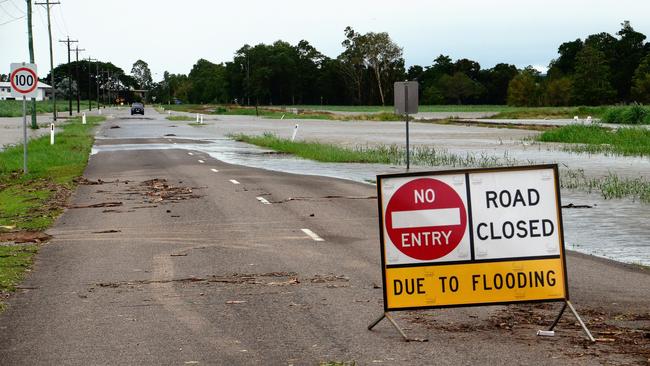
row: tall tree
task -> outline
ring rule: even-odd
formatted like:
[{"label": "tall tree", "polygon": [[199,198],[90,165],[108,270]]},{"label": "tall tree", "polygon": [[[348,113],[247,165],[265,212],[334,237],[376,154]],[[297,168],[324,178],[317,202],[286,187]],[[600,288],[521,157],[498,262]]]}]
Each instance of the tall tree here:
[{"label": "tall tree", "polygon": [[576,103],[586,105],[595,105],[611,103],[615,95],[615,91],[612,86],[609,80],[610,74],[610,69],[604,53],[590,46],[586,46],[577,54],[574,78],[574,98]]},{"label": "tall tree", "polygon": [[144,89],[151,89],[153,82],[151,72],[148,65],[145,61],[138,59],[133,65],[131,71],[131,76],[135,79],[137,83],[139,88]]},{"label": "tall tree", "polygon": [[619,100],[628,101],[630,97],[630,92],[634,73],[642,59],[649,50],[647,44],[644,45],[645,35],[634,30],[629,21],[626,21],[621,24],[621,29],[617,34],[620,38],[616,45],[616,53],[615,62],[611,65],[612,77],[612,83],[618,94]]},{"label": "tall tree", "polygon": [[401,68],[403,71],[404,61],[402,57],[402,49],[392,41],[387,32],[376,33],[370,32],[361,37],[361,47],[363,51],[364,61],[368,68],[372,69],[377,83],[377,87],[380,96],[381,104],[385,106],[385,97],[388,92],[388,88],[392,87],[390,84],[391,75],[395,70]]},{"label": "tall tree", "polygon": [[509,84],[508,91],[508,105],[519,106],[538,106],[540,103],[540,98],[541,88],[538,79],[540,77],[539,72],[530,66],[529,66],[512,79]]},{"label": "tall tree", "polygon": [[632,82],[632,97],[634,101],[641,103],[650,103],[650,54],[647,54],[635,71],[634,76]]}]

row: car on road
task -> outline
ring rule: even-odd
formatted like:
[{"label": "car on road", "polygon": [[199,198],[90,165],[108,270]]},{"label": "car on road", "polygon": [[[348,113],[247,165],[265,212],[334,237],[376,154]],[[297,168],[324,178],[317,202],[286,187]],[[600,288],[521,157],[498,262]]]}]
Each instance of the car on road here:
[{"label": "car on road", "polygon": [[133,103],[131,107],[131,115],[138,114],[144,115],[144,105],[141,103]]}]

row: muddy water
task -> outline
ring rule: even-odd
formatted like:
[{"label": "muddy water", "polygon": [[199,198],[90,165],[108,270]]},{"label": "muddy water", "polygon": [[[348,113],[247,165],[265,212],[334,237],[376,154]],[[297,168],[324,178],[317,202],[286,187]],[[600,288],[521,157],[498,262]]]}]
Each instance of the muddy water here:
[{"label": "muddy water", "polygon": [[[563,190],[562,195],[562,204],[587,205],[592,208],[563,208],[566,248],[627,263],[650,265],[650,205],[631,201],[626,199],[605,200],[599,195],[570,190]],[[298,174],[317,175],[352,180],[365,183],[374,182],[377,174],[404,172],[403,167],[375,164],[324,163],[298,158],[227,139],[210,139],[195,143],[96,145],[91,153],[96,154],[105,151],[166,149],[182,149],[202,152],[227,163]],[[418,170],[434,170],[437,168],[425,167]]]}]

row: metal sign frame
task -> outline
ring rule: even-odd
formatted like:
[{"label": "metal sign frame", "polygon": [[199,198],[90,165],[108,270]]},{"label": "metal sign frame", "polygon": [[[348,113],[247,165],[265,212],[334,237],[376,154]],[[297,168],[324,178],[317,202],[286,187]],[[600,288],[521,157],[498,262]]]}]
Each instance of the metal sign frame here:
[{"label": "metal sign frame", "polygon": [[[381,263],[382,267],[383,301],[384,312],[381,317],[372,323],[368,328],[370,330],[385,317],[397,328],[406,340],[410,340],[390,316],[388,312],[427,309],[498,305],[521,303],[564,302],[563,308],[550,329],[553,329],[562,315],[567,305],[582,325],[585,332],[590,340],[594,340],[591,334],[582,321],[569,300],[569,295],[564,238],[564,230],[562,216],[558,164],[539,165],[508,167],[446,170],[442,171],[405,173],[377,175],[377,198],[379,218]],[[472,220],[471,196],[469,182],[470,174],[549,170],[553,171],[553,185],[555,192],[555,208],[557,215],[557,235],[559,242],[559,254],[545,257],[541,256],[476,259],[474,255],[474,244],[473,232],[476,227]],[[385,180],[395,178],[428,177],[441,176],[445,175],[465,175],[468,224],[470,243],[472,253],[470,260],[453,261],[444,261],[388,265],[386,258],[385,217],[383,197],[383,184]],[[388,301],[387,270],[394,268],[421,267],[434,268],[438,266],[459,266],[485,263],[538,261],[545,259],[561,262],[563,295],[558,297],[538,299],[528,299],[518,300],[513,298],[506,301],[493,301],[415,306],[405,307],[390,307]]]}]

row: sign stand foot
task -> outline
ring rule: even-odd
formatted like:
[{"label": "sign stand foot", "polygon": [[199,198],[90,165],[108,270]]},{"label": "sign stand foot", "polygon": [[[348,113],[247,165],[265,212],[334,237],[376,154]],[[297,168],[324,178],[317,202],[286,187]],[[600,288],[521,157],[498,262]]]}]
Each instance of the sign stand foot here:
[{"label": "sign stand foot", "polygon": [[426,342],[427,340],[428,339],[409,338],[402,329],[396,322],[392,316],[388,313],[384,311],[381,316],[374,321],[368,326],[368,330],[372,330],[375,326],[385,318],[389,320],[389,321],[396,329],[401,335],[406,342],[415,341]]},{"label": "sign stand foot", "polygon": [[595,340],[591,333],[583,321],[570,301],[566,300],[563,305],[558,315],[548,330],[551,331],[555,328],[558,323],[563,315],[567,307],[567,305],[581,326],[587,337],[591,342],[595,342]]}]

